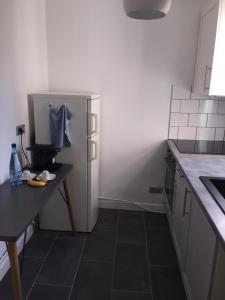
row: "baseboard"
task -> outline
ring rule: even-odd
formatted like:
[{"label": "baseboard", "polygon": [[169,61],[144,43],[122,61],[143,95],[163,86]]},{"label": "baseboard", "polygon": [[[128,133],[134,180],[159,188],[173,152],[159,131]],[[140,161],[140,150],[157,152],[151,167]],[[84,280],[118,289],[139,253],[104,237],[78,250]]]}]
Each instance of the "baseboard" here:
[{"label": "baseboard", "polygon": [[164,204],[162,203],[156,204],[158,203],[152,203],[146,204],[148,203],[133,202],[126,200],[114,199],[110,198],[106,198],[100,197],[99,200],[99,204],[100,208],[116,209],[125,210],[131,210],[148,211],[162,213],[166,213],[166,209]]},{"label": "baseboard", "polygon": [[[9,269],[10,268],[10,264],[8,255],[7,250],[4,255],[1,257],[0,262],[0,281],[1,281]],[[23,242],[24,234],[18,239],[17,244],[18,253],[20,253],[22,250],[23,246]],[[33,228],[34,227],[30,226],[27,228],[27,232],[26,243],[27,243],[33,234]]]}]

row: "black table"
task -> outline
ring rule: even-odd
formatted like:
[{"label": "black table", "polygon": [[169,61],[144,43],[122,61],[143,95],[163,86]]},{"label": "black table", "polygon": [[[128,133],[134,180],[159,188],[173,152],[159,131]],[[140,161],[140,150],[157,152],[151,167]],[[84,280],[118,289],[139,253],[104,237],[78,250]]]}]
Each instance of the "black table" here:
[{"label": "black table", "polygon": [[66,177],[74,166],[63,164],[59,169],[54,172],[56,175],[56,179],[48,183],[45,187],[40,188],[28,186],[25,182],[22,186],[11,188],[9,180],[0,186],[0,241],[5,241],[8,245],[8,250],[11,267],[11,274],[15,300],[23,300],[19,264],[16,241],[26,229],[27,227],[39,213],[41,209],[48,201],[60,184],[63,183],[65,194],[65,201],[67,205],[72,229],[75,233],[75,228],[71,202],[68,190]]}]

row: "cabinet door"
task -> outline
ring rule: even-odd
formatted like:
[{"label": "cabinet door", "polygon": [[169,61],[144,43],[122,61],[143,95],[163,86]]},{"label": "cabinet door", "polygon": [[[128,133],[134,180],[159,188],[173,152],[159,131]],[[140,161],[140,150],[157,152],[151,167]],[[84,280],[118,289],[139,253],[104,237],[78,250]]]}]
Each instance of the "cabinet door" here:
[{"label": "cabinet door", "polygon": [[219,14],[218,21],[216,37],[214,56],[213,61],[212,76],[210,90],[210,95],[223,96],[225,96],[225,87],[224,83],[225,71],[225,54],[224,56],[225,50],[225,0],[220,0]]},{"label": "cabinet door", "polygon": [[192,197],[192,206],[191,211],[189,233],[187,249],[184,275],[188,291],[192,300],[207,300],[209,292],[211,276],[212,276],[213,264],[215,249],[216,241],[216,237],[211,227],[201,209],[197,201],[193,195]]},{"label": "cabinet door", "polygon": [[211,78],[214,53],[216,35],[217,29],[217,25],[219,9],[219,0],[217,1],[211,1],[204,11],[201,16],[200,28],[198,46],[198,50],[196,63],[194,85],[194,92],[198,93],[203,94],[209,95]]},{"label": "cabinet door", "polygon": [[216,262],[212,287],[211,295],[210,299],[213,300],[224,300],[225,298],[225,286],[224,282],[225,276],[225,251],[220,244],[218,248]]},{"label": "cabinet door", "polygon": [[189,222],[189,218],[191,199],[191,192],[188,184],[185,178],[182,174],[177,173],[176,176],[175,193],[174,204],[173,221],[173,225],[172,229],[174,238],[175,245],[181,269],[183,270],[184,263],[186,250],[188,232]]}]

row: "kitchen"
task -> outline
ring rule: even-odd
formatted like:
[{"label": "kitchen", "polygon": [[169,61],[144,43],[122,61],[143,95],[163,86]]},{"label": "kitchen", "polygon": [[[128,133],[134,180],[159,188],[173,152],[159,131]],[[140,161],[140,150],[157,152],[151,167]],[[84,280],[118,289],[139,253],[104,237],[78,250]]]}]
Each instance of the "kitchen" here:
[{"label": "kitchen", "polygon": [[[150,189],[164,187],[166,144],[166,139],[215,140],[220,141],[224,140],[223,99],[204,96],[198,87],[191,92],[195,67],[199,30],[200,14],[207,4],[206,0],[193,1],[173,0],[171,8],[166,17],[156,20],[147,21],[128,18],[124,13],[122,1],[89,0],[64,2],[57,0],[35,1],[1,1],[1,35],[3,39],[0,58],[2,67],[0,135],[4,141],[0,150],[1,162],[0,180],[2,184],[8,177],[8,171],[10,144],[16,140],[15,127],[19,124],[25,123],[27,130],[26,138],[29,145],[29,136],[33,134],[27,110],[27,94],[51,91],[57,92],[94,91],[101,95],[101,142],[99,203],[102,208],[130,210],[143,210],[161,213],[165,211],[163,193],[149,193]],[[221,82],[223,66],[222,54],[215,55],[220,61],[216,66],[212,81],[216,96],[224,96]],[[208,60],[202,71],[207,81],[210,73],[206,66],[210,67]],[[1,245],[1,257],[5,252],[5,246]],[[204,296],[192,299],[207,299]],[[211,44],[202,47],[210,49]],[[206,40],[210,43],[211,36]]]}]

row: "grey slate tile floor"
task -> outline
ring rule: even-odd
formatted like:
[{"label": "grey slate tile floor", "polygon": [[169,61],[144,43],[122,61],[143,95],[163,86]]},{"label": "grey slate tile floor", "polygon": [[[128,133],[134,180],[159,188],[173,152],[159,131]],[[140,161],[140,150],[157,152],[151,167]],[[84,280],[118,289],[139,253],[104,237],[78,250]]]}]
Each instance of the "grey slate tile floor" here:
[{"label": "grey slate tile floor", "polygon": [[[29,300],[186,300],[185,294],[170,233],[165,215],[153,213],[107,210],[100,210],[100,217],[92,234],[83,234],[79,233],[74,236],[67,232],[41,231],[35,234],[26,246],[22,281],[24,293],[24,299]],[[13,300],[9,271],[0,284],[0,300]]]}]

